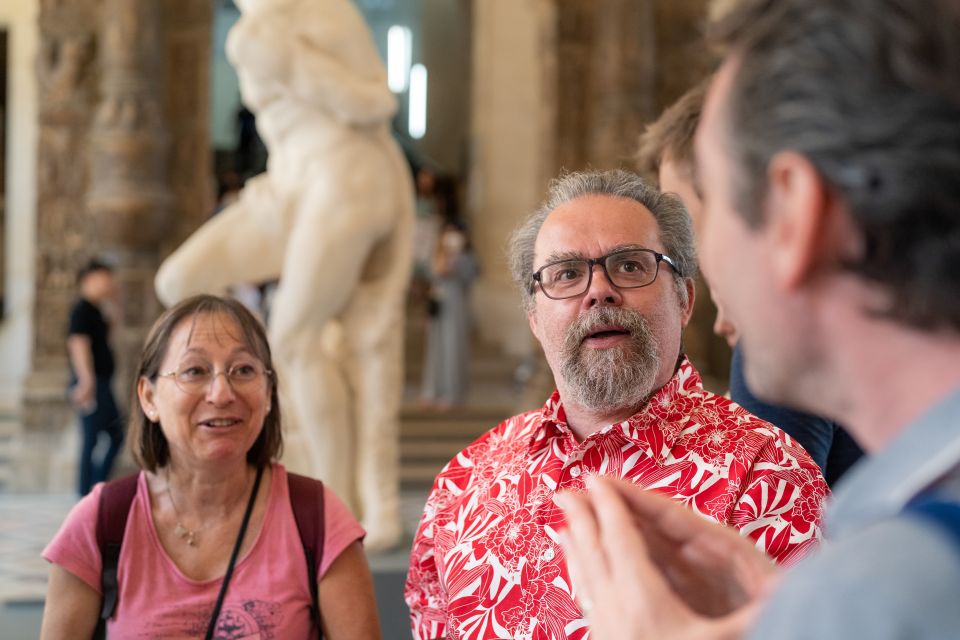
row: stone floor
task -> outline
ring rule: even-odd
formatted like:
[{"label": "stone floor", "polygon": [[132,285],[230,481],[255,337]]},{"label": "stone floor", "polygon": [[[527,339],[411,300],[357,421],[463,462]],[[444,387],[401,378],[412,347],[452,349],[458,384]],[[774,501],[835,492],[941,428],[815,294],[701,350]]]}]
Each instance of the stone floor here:
[{"label": "stone floor", "polygon": [[45,592],[47,564],[40,556],[43,547],[56,531],[75,499],[72,495],[0,495],[0,602],[5,604],[34,603],[42,600]]}]

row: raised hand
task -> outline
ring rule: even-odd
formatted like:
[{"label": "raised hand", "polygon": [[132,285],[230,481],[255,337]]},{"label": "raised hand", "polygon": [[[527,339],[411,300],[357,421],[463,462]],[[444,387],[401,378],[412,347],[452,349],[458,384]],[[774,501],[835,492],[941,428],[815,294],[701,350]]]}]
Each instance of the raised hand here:
[{"label": "raised hand", "polygon": [[599,640],[627,638],[716,639],[741,637],[767,594],[776,583],[779,569],[760,551],[734,531],[700,517],[683,506],[627,483],[611,479],[593,478],[587,494],[564,494],[557,498],[569,521],[564,542],[569,567],[581,605],[590,622],[592,638]]}]

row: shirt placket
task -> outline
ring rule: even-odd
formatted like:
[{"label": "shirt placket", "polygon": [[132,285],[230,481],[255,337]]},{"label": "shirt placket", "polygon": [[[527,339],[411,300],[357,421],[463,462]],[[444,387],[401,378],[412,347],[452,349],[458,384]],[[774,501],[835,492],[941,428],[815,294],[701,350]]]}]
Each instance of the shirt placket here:
[{"label": "shirt placket", "polygon": [[579,444],[569,429],[562,425],[560,429],[561,437],[560,447],[564,454],[559,476],[557,480],[557,491],[583,491],[585,475],[582,459],[584,451],[589,439]]}]

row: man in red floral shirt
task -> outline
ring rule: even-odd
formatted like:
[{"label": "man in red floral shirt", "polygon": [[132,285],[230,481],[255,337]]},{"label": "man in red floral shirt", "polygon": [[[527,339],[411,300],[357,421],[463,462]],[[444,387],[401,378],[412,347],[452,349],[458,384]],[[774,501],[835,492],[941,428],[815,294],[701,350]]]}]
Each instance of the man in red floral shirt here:
[{"label": "man in red floral shirt", "polygon": [[441,471],[430,495],[414,543],[405,593],[416,638],[585,638],[589,635],[558,539],[564,516],[553,500],[557,491],[581,490],[590,474],[623,478],[681,502],[702,515],[736,527],[779,562],[791,562],[802,556],[820,536],[820,516],[826,485],[817,466],[790,437],[731,402],[703,389],[698,372],[682,354],[681,335],[693,308],[696,261],[689,217],[677,199],[653,189],[631,172],[570,173],[554,183],[544,205],[517,230],[511,241],[511,267],[523,296],[532,331],[542,346],[558,387],[542,409],[510,418],[471,444]]}]

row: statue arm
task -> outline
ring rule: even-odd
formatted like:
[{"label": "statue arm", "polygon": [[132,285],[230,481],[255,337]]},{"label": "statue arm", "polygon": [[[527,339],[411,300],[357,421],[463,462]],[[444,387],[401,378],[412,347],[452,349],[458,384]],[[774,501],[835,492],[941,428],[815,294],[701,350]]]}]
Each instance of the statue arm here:
[{"label": "statue arm", "polygon": [[248,181],[238,200],[208,221],[195,232],[162,263],[155,278],[155,289],[158,297],[165,306],[169,306],[189,296],[201,293],[225,294],[230,286],[243,283],[257,283],[276,278],[280,273],[286,239],[283,221],[286,204],[281,196],[274,191],[268,174],[263,174]]}]

